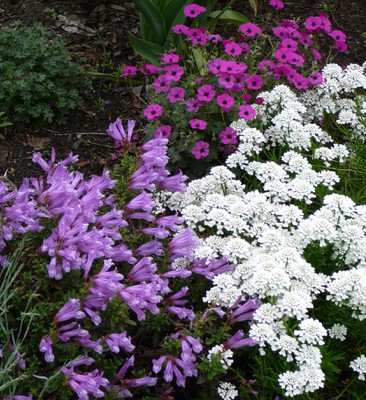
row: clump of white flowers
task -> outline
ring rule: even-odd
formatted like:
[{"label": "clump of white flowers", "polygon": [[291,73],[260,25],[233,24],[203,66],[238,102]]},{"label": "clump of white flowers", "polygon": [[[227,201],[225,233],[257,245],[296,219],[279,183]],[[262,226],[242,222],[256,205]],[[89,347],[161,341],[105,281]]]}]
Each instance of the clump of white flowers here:
[{"label": "clump of white flowers", "polygon": [[[226,165],[213,168],[207,176],[190,183],[185,194],[175,194],[166,201],[172,209],[181,211],[186,223],[197,232],[204,232],[195,251],[197,259],[212,259],[224,257],[234,265],[234,271],[216,275],[212,280],[212,288],[205,294],[204,301],[222,307],[231,307],[239,297],[258,297],[263,304],[255,311],[249,335],[257,341],[262,355],[270,349],[294,364],[295,370],[285,371],[279,375],[279,384],[285,391],[287,397],[315,391],[324,386],[325,376],[321,368],[322,356],[319,349],[330,339],[346,340],[347,328],[340,324],[324,327],[322,321],[311,317],[315,301],[320,296],[337,306],[348,307],[352,316],[360,321],[366,317],[366,207],[356,205],[347,195],[329,194],[322,199],[322,206],[311,207],[321,186],[331,190],[339,181],[338,175],[327,167],[333,162],[343,163],[349,155],[348,147],[333,142],[332,138],[309,115],[321,116],[325,112],[340,113],[338,119],[345,118],[344,110],[354,110],[355,104],[341,100],[341,95],[350,93],[356,87],[366,88],[365,66],[350,66],[344,70],[332,64],[324,68],[325,83],[316,89],[316,93],[305,94],[300,98],[286,86],[280,85],[269,92],[260,93],[265,102],[256,106],[257,117],[251,121],[239,120],[230,125],[237,133],[239,144],[236,151],[228,157]],[[306,259],[305,254],[309,246],[332,247],[332,273],[325,274],[318,270]],[[363,377],[366,367],[366,358],[362,356],[351,363],[351,367]],[[266,154],[273,154],[280,146],[284,151],[269,160]],[[314,168],[312,160],[322,160],[323,169]],[[256,181],[256,190],[247,190],[246,183]],[[233,172],[234,168],[240,171],[240,180]],[[361,128],[355,122],[352,126],[356,129]],[[305,215],[302,205],[308,207]],[[325,103],[317,99],[320,94]],[[361,103],[366,111],[366,103]]]}]

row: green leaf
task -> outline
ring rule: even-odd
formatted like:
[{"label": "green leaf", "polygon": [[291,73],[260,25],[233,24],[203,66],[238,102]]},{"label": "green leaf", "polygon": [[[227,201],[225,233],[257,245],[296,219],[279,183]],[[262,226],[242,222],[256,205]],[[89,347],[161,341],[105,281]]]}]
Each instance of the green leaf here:
[{"label": "green leaf", "polygon": [[163,46],[166,40],[167,34],[164,18],[160,10],[154,3],[149,0],[132,0],[145,19],[150,29],[155,43]]},{"label": "green leaf", "polygon": [[258,11],[258,0],[249,0],[249,3],[254,12],[255,17],[256,16]]},{"label": "green leaf", "polygon": [[156,66],[160,66],[160,61],[158,55],[164,53],[165,49],[161,46],[157,44],[147,41],[137,37],[131,33],[129,33],[129,40],[132,47],[135,52],[144,58],[148,59],[150,62]]},{"label": "green leaf", "polygon": [[227,9],[229,10],[225,10],[222,14],[220,10],[214,11],[210,13],[209,18],[216,18],[238,25],[249,22],[249,20],[246,16],[239,12],[231,10]]},{"label": "green leaf", "polygon": [[163,14],[165,21],[166,25],[166,29],[169,30],[175,25],[179,24],[183,24],[185,22],[186,18],[183,12],[185,6],[192,3],[193,0],[173,0],[169,2],[168,3],[165,8]]},{"label": "green leaf", "polygon": [[197,67],[199,71],[200,71],[203,66],[206,62],[205,58],[203,56],[202,52],[197,49],[193,48],[192,51],[196,64]]}]

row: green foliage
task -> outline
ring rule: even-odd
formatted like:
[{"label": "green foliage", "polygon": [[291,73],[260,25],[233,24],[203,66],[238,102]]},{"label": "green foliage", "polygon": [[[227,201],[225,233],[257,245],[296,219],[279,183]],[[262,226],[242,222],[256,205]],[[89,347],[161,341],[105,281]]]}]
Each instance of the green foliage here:
[{"label": "green foliage", "polygon": [[52,37],[49,31],[38,24],[28,27],[18,23],[10,27],[0,30],[0,73],[2,78],[0,85],[0,112],[6,113],[13,123],[30,123],[38,128],[46,124],[64,122],[68,112],[83,103],[79,92],[86,89],[87,85],[85,80],[81,79],[82,68],[72,61],[64,39],[60,37]]},{"label": "green foliage", "polygon": [[[164,53],[173,48],[181,49],[184,47],[181,41],[181,38],[173,34],[172,27],[176,25],[188,23],[183,11],[186,6],[193,3],[193,0],[132,0],[140,13],[140,27],[142,39],[129,32],[129,36],[130,44],[135,52],[152,63],[156,66],[160,66],[159,54]],[[196,26],[206,27],[211,33],[219,20],[239,25],[249,20],[239,12],[233,11],[228,8],[236,1],[231,0],[222,10],[213,11],[218,0],[199,0],[194,2],[205,7],[207,10],[196,19],[195,24]]]}]

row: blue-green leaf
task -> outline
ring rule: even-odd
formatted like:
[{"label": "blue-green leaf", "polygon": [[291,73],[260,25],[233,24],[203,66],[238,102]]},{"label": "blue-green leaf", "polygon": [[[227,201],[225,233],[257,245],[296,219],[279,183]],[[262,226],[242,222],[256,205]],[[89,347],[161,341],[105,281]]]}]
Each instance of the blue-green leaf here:
[{"label": "blue-green leaf", "polygon": [[150,62],[156,66],[160,66],[160,60],[158,56],[159,54],[163,54],[165,50],[162,46],[142,39],[137,37],[131,33],[129,33],[129,40],[132,47],[135,52],[144,58],[148,59]]}]

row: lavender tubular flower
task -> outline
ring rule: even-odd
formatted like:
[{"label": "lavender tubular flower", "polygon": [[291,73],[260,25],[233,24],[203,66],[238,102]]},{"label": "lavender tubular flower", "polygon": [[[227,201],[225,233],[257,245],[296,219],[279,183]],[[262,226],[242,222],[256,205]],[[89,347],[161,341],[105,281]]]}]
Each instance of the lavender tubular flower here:
[{"label": "lavender tubular flower", "polygon": [[108,130],[105,132],[116,141],[116,145],[120,146],[123,143],[127,143],[131,142],[132,137],[135,126],[136,121],[132,120],[128,120],[128,128],[127,133],[126,133],[121,121],[118,117],[115,122],[110,124]]},{"label": "lavender tubular flower", "polygon": [[85,317],[85,313],[84,312],[80,310],[81,304],[80,305],[80,300],[76,299],[69,299],[65,305],[60,309],[54,317],[53,319],[55,323],[59,323],[63,321],[65,321],[72,318],[80,319]]},{"label": "lavender tubular flower", "polygon": [[163,255],[162,244],[159,242],[155,240],[145,243],[137,248],[134,253],[134,255],[139,256],[157,255],[158,256]]},{"label": "lavender tubular flower", "polygon": [[231,313],[230,318],[229,316],[231,323],[242,321],[253,319],[252,318],[255,311],[261,304],[258,298],[253,298],[248,300],[241,306]]},{"label": "lavender tubular flower", "polygon": [[178,232],[180,228],[179,224],[180,225],[184,222],[183,218],[179,217],[176,213],[175,215],[161,217],[154,222],[159,226],[157,227],[167,228],[174,232]]},{"label": "lavender tubular flower", "polygon": [[255,339],[249,338],[243,339],[244,335],[243,331],[239,330],[228,340],[224,343],[224,346],[225,350],[247,346],[254,346],[258,344],[258,341],[254,340]]},{"label": "lavender tubular flower", "polygon": [[127,337],[127,336],[126,332],[124,332],[120,334],[114,333],[106,335],[105,340],[111,351],[115,353],[119,353],[121,348],[128,352],[134,351],[135,347],[131,342],[131,338]]},{"label": "lavender tubular flower", "polygon": [[53,362],[55,357],[54,356],[52,349],[52,341],[49,337],[46,337],[42,338],[40,343],[39,346],[39,351],[44,353],[44,357],[46,362]]},{"label": "lavender tubular flower", "polygon": [[142,192],[128,203],[125,207],[129,210],[135,210],[140,209],[147,212],[151,212],[157,204],[152,200],[152,195],[147,193],[143,190]]},{"label": "lavender tubular flower", "polygon": [[145,257],[140,260],[132,269],[129,273],[128,276],[130,282],[138,282],[150,280],[153,280],[155,276],[155,273],[157,270],[156,264],[152,264],[152,258],[150,257]]},{"label": "lavender tubular flower", "polygon": [[166,177],[158,186],[159,189],[168,191],[184,193],[186,189],[186,185],[183,183],[189,178],[186,176],[182,174],[184,173],[180,172],[179,173],[175,175],[170,177]]},{"label": "lavender tubular flower", "polygon": [[174,237],[168,245],[169,260],[173,262],[176,258],[183,257],[188,257],[188,258],[193,256],[193,249],[196,243],[196,239],[193,232],[190,228],[186,228],[183,232]]}]

